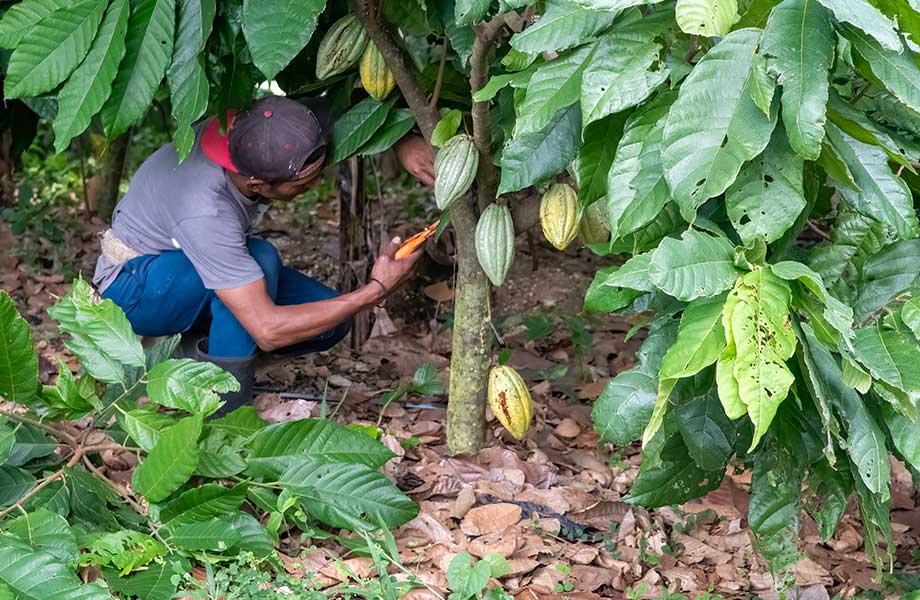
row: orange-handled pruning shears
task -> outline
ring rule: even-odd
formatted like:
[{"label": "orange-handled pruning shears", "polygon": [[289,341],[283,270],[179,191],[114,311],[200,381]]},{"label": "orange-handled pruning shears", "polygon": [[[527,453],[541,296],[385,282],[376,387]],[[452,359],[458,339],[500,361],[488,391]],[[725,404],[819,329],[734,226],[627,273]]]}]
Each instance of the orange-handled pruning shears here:
[{"label": "orange-handled pruning shears", "polygon": [[398,249],[395,254],[395,259],[401,259],[407,257],[412,254],[430,237],[436,233],[440,220],[437,220],[422,231],[407,239]]}]

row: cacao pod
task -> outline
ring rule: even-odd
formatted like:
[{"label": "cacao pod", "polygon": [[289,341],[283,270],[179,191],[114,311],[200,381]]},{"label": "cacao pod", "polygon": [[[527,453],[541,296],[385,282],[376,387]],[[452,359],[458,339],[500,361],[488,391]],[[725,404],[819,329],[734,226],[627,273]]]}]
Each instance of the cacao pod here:
[{"label": "cacao pod", "polygon": [[440,210],[444,210],[454,201],[468,191],[476,175],[479,161],[479,153],[471,137],[464,134],[460,134],[448,139],[439,150],[435,159],[434,168],[435,179],[434,192],[436,203]]},{"label": "cacao pod", "polygon": [[607,217],[602,198],[602,200],[591,203],[583,212],[579,225],[579,237],[584,244],[598,244],[607,241],[610,237],[610,233],[607,222]]},{"label": "cacao pod", "polygon": [[359,70],[362,85],[369,95],[378,101],[382,101],[391,93],[395,86],[395,80],[393,74],[387,66],[382,55],[373,42],[369,42],[360,61]]},{"label": "cacao pod", "polygon": [[323,80],[341,73],[347,70],[356,63],[361,56],[367,44],[367,35],[354,15],[346,15],[331,26],[320,42],[317,53],[316,62],[316,75],[319,80]]},{"label": "cacao pod", "polygon": [[514,255],[514,227],[510,211],[507,206],[493,203],[484,210],[479,219],[475,233],[475,245],[477,257],[482,268],[491,282],[496,286],[502,285],[510,268]]},{"label": "cacao pod", "polygon": [[533,406],[531,396],[521,376],[513,368],[506,366],[499,366],[492,369],[489,376],[488,397],[492,412],[513,437],[519,440],[523,439],[530,425],[533,415]]},{"label": "cacao pod", "polygon": [[555,183],[547,191],[542,198],[540,208],[540,222],[545,237],[557,250],[564,250],[578,233],[578,214],[577,193],[570,185],[562,183]]}]

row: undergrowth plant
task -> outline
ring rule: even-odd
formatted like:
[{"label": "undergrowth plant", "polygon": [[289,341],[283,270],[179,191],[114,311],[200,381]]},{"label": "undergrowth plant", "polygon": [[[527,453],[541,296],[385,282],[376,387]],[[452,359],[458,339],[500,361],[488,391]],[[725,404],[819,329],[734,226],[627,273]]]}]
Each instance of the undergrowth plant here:
[{"label": "undergrowth plant", "polygon": [[[415,517],[419,508],[377,469],[395,455],[371,436],[324,419],[304,419],[270,426],[248,406],[218,418],[208,418],[222,405],[218,395],[240,385],[231,375],[208,363],[171,358],[179,336],[145,349],[134,334],[122,310],[109,300],[99,301],[85,281],[76,280],[70,293],[48,311],[59,323],[67,347],[83,366],[78,376],[59,358],[55,385],[39,385],[39,366],[28,323],[18,314],[11,298],[0,290],[0,394],[6,402],[0,410],[0,597],[81,600],[110,598],[109,589],[123,598],[171,599],[181,578],[173,577],[196,563],[223,564],[245,554],[261,560],[275,556],[274,541],[291,531],[312,531],[319,525],[358,531],[374,546],[368,532],[397,526]],[[138,459],[128,491],[111,480],[101,470],[103,452],[134,453]],[[77,575],[77,567],[99,567],[100,580],[85,585]]]}]

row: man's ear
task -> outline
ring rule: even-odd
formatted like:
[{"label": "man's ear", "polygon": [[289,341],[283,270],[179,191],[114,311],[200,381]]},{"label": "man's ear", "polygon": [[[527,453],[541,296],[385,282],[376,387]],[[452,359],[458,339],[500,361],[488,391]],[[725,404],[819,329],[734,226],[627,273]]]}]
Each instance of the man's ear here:
[{"label": "man's ear", "polygon": [[271,185],[263,180],[251,177],[245,181],[245,185],[247,193],[246,195],[260,195],[265,196],[264,192],[266,192]]}]

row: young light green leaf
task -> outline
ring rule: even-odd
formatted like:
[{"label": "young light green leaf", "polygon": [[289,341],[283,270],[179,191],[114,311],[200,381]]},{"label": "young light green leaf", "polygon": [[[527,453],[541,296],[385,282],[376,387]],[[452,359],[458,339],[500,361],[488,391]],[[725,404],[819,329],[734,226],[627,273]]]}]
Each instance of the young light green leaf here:
[{"label": "young light green leaf", "polygon": [[434,130],[431,137],[431,144],[436,147],[442,146],[445,142],[456,134],[461,123],[462,116],[462,112],[456,109],[450,109],[441,117]]},{"label": "young light green leaf", "polygon": [[841,378],[844,385],[853,388],[862,394],[866,394],[872,386],[872,379],[871,375],[856,363],[845,356],[841,357]]},{"label": "young light green leaf", "polygon": [[595,11],[580,6],[568,0],[547,0],[545,11],[537,23],[512,36],[510,42],[512,47],[522,52],[532,53],[560,51],[579,44],[610,26],[617,13],[612,11]]},{"label": "young light green leaf", "polygon": [[107,137],[111,139],[128,130],[147,110],[172,58],[175,28],[175,0],[141,0],[134,7],[129,19],[126,40],[126,50],[112,85],[112,94],[102,108],[101,116]]},{"label": "young light green leaf", "polygon": [[591,44],[578,48],[555,59],[538,66],[528,81],[523,101],[515,109],[517,116],[514,128],[514,137],[539,131],[549,123],[560,109],[566,108],[579,100],[584,69],[590,64],[594,64],[593,59],[595,45]]},{"label": "young light green leaf", "polygon": [[190,359],[170,359],[159,364],[147,373],[147,390],[150,400],[162,406],[179,409],[205,416],[214,412],[220,405],[219,393],[234,392],[239,390],[239,382],[229,373],[212,363],[200,362]]},{"label": "young light green leaf", "polygon": [[19,98],[38,95],[53,89],[68,77],[84,58],[89,50],[104,15],[106,4],[105,0],[81,0],[53,12],[35,24],[18,45],[9,59],[4,82],[4,94],[6,98]]},{"label": "young light green leaf", "polygon": [[151,502],[160,502],[182,486],[192,476],[198,461],[198,448],[197,443],[202,429],[202,417],[198,414],[183,419],[160,434],[158,441],[145,460],[140,463],[134,471],[132,479],[132,488]]},{"label": "young light green leaf", "polygon": [[860,30],[872,38],[887,50],[896,53],[900,53],[903,47],[897,31],[897,23],[888,17],[866,0],[817,0],[833,13],[838,21],[849,24],[851,29]]},{"label": "young light green leaf", "polygon": [[665,178],[660,158],[665,117],[678,92],[663,92],[647,104],[637,109],[628,119],[612,165],[609,171],[607,184],[608,206],[612,236],[616,239],[634,232],[654,220],[671,197]]},{"label": "young light green leaf", "polygon": [[333,162],[339,162],[354,154],[361,146],[365,144],[384,123],[397,97],[381,102],[369,97],[363,100],[353,107],[344,115],[336,121],[333,134]]},{"label": "young light green leaf", "polygon": [[89,125],[93,117],[101,108],[111,92],[118,65],[125,53],[125,38],[130,10],[129,0],[114,0],[109,6],[98,32],[86,57],[69,78],[58,94],[58,111],[53,123],[55,135],[55,150],[59,153],[64,151],[72,138],[83,132]]},{"label": "young light green leaf", "polygon": [[684,301],[690,301],[697,298],[714,296],[731,287],[741,272],[735,267],[733,247],[727,239],[714,236],[694,230],[687,230],[680,239],[665,238],[653,253],[649,270],[649,276],[652,283],[667,294]]},{"label": "young light green leaf", "polygon": [[920,297],[914,297],[905,302],[900,311],[900,317],[911,330],[916,338],[920,341]]},{"label": "young light green leaf", "polygon": [[738,7],[736,0],[677,0],[675,12],[677,22],[681,30],[688,34],[709,37],[718,37],[725,36],[729,31],[737,16]]},{"label": "young light green leaf", "polygon": [[[216,0],[178,0],[178,21],[174,53],[167,74],[167,79],[170,88],[173,117],[177,124],[174,136],[180,158],[186,157],[194,142],[194,133],[190,127],[207,109],[209,89],[208,81],[203,67],[201,54],[211,31],[216,11]],[[251,23],[246,16],[244,3],[243,30]],[[248,48],[253,52],[253,45]]]},{"label": "young light green leaf", "polygon": [[684,218],[692,222],[698,208],[707,200],[724,192],[735,179],[743,163],[759,155],[768,144],[776,119],[767,117],[756,104],[751,95],[754,56],[760,37],[760,30],[746,29],[730,33],[703,57],[683,83],[677,99],[669,111],[663,134],[661,159],[668,184]]},{"label": "young light green leaf", "polygon": [[34,397],[39,389],[38,370],[38,358],[34,347],[28,322],[20,316],[12,299],[6,291],[0,289],[0,395],[7,401],[26,405]]},{"label": "young light green leaf", "polygon": [[576,104],[557,112],[555,116],[542,130],[511,139],[503,148],[500,161],[501,169],[501,177],[498,194],[521,190],[563,170],[575,156],[581,144],[580,110]]},{"label": "young light green leaf", "polygon": [[759,238],[768,244],[780,238],[795,222],[806,205],[803,187],[803,174],[804,160],[793,151],[781,127],[777,127],[770,143],[762,154],[742,167],[736,180],[726,191],[726,209],[729,217],[742,240],[747,243]]},{"label": "young light green leaf", "polygon": [[447,572],[448,584],[458,598],[474,598],[480,595],[488,583],[491,575],[491,567],[489,563],[483,560],[474,562],[472,556],[467,552],[461,552],[454,557],[449,564]]},{"label": "young light green leaf", "polygon": [[722,322],[723,297],[696,299],[685,308],[681,319],[676,342],[664,356],[659,374],[659,379],[674,379],[692,376],[708,366],[716,362],[726,346],[725,334]]},{"label": "young light green leaf", "polygon": [[307,45],[316,27],[317,19],[325,8],[326,0],[244,0],[241,21],[243,32],[254,63],[270,82]]}]

